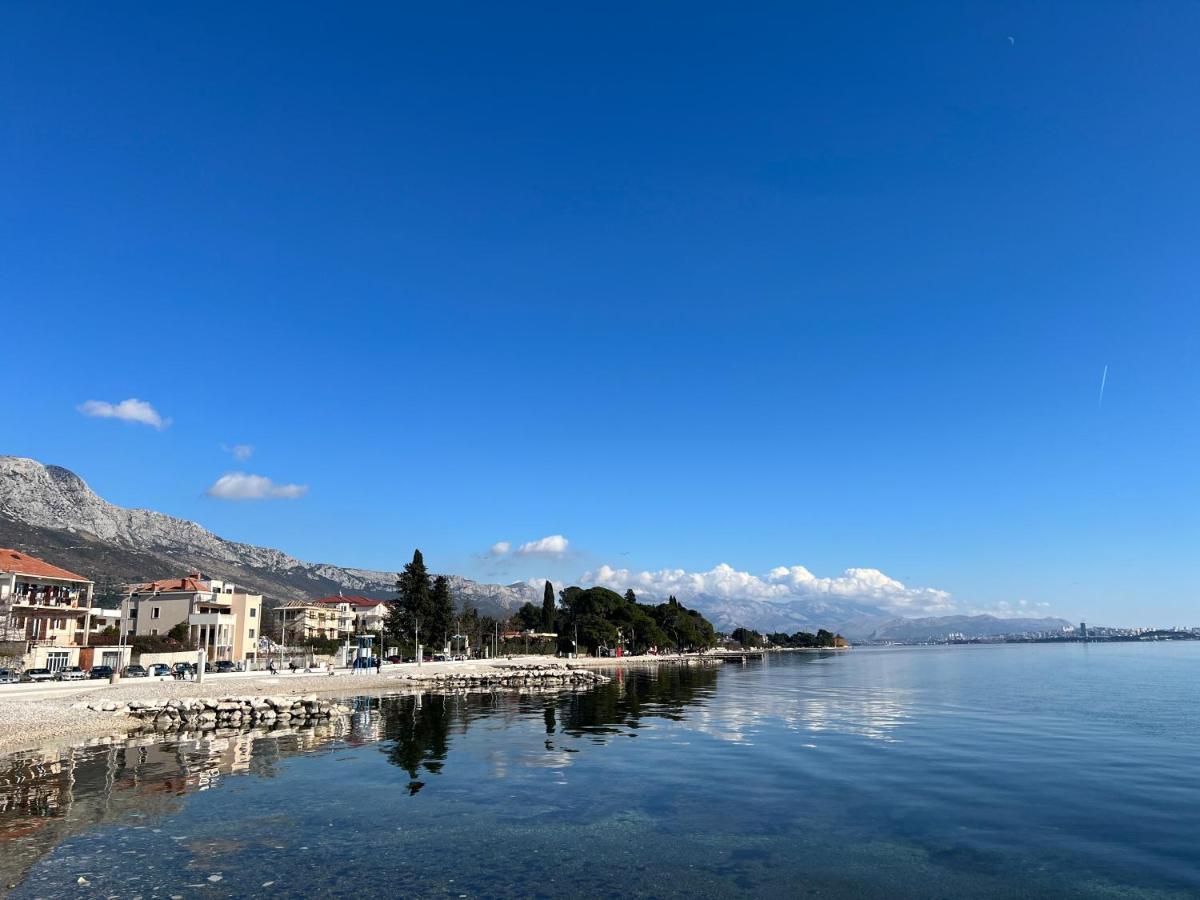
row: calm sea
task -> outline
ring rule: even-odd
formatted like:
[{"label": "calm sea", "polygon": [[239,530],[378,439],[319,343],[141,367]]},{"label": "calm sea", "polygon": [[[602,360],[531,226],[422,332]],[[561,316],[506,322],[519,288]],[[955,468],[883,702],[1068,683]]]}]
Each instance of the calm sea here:
[{"label": "calm sea", "polygon": [[586,692],[470,694],[361,699],[350,726],[285,733],[248,732],[0,758],[0,874],[13,897],[421,896],[426,897],[690,896],[937,897],[1180,897],[1200,895],[1200,643],[886,649],[778,656],[746,665],[616,672],[612,683]]}]

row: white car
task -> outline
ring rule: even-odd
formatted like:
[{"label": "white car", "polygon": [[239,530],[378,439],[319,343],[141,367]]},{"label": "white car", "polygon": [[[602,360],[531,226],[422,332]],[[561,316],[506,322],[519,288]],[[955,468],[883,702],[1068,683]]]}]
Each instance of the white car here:
[{"label": "white car", "polygon": [[21,676],[21,681],[25,683],[40,682],[46,682],[54,680],[55,676],[53,672],[46,668],[32,668],[24,671]]},{"label": "white car", "polygon": [[0,684],[19,683],[19,675],[15,670],[8,668],[0,668]]},{"label": "white car", "polygon": [[87,672],[78,666],[68,666],[58,671],[55,676],[56,680],[62,681],[77,680],[87,680],[88,676]]}]

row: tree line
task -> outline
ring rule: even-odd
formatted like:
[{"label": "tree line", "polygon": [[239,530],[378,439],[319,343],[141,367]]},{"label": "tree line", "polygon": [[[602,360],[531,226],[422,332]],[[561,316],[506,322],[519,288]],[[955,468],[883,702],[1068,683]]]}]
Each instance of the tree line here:
[{"label": "tree line", "polygon": [[559,651],[591,652],[621,646],[627,653],[641,653],[649,649],[688,650],[712,647],[716,642],[716,630],[699,612],[686,608],[673,596],[658,605],[640,603],[631,589],[623,595],[603,587],[567,587],[556,596],[553,585],[547,580],[541,605],[526,603],[505,623],[483,615],[468,604],[457,613],[446,576],[431,577],[418,549],[396,580],[396,602],[390,605],[384,627],[389,640],[398,646],[449,646],[454,635],[465,636],[472,647],[479,648],[502,627],[556,636],[553,642]]},{"label": "tree line", "polygon": [[825,629],[819,629],[815,634],[803,631],[798,631],[791,635],[781,632],[770,633],[765,636],[754,630],[739,627],[731,633],[730,638],[744,648],[758,648],[768,646],[787,648],[831,648],[839,646],[844,643],[842,637]]}]

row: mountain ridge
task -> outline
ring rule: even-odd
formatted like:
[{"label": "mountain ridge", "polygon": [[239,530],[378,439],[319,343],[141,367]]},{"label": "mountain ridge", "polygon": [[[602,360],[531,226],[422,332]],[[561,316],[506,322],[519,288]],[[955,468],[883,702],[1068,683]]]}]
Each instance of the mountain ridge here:
[{"label": "mountain ridge", "polygon": [[[305,599],[346,591],[381,597],[393,597],[396,572],[305,562],[280,550],[221,538],[197,523],[152,510],[123,508],[102,499],[72,470],[20,457],[4,456],[0,458],[0,544],[10,544],[36,555],[56,550],[55,560],[69,569],[73,565],[89,578],[107,576],[128,582],[174,574],[184,567],[229,579],[261,593],[270,601]],[[542,588],[520,582],[509,585],[484,585],[456,575],[447,575],[458,601],[469,601],[487,614],[509,613],[527,601],[540,602]]]},{"label": "mountain ridge", "polygon": [[[194,522],[151,510],[122,508],[101,498],[72,470],[22,457],[0,456],[0,546],[11,546],[81,572],[91,579],[129,582],[176,575],[187,568],[229,580],[263,594],[269,606],[291,599],[309,599],[345,591],[386,599],[393,597],[396,572],[305,562],[281,550],[224,539]],[[908,640],[895,635],[920,634],[914,641],[957,632],[976,637],[1018,629],[1029,621],[1052,627],[1068,624],[1062,619],[1028,620],[957,616],[916,619],[898,618],[895,613],[863,601],[840,598],[769,600],[699,594],[681,599],[726,632],[742,625],[764,632],[831,629],[853,639]],[[472,604],[486,615],[506,617],[526,602],[542,603],[543,581],[487,584],[447,573],[456,602]]]}]

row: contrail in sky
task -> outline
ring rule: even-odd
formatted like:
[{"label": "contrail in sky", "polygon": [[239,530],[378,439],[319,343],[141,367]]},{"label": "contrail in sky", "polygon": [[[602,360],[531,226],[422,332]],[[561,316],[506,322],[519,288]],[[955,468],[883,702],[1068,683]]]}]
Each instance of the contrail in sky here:
[{"label": "contrail in sky", "polygon": [[1103,370],[1100,388],[1098,405],[1102,406],[1107,376],[1108,367],[1106,363]]}]

